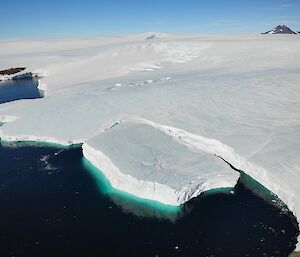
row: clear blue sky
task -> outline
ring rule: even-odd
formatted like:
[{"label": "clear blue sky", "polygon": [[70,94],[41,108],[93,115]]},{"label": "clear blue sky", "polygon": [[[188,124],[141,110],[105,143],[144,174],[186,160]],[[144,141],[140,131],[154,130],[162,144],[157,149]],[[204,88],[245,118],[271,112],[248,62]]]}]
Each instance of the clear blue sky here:
[{"label": "clear blue sky", "polygon": [[177,33],[229,34],[250,33],[257,33],[265,31],[279,24],[286,24],[292,29],[300,31],[300,0],[210,0],[206,1],[198,0],[90,0],[83,1],[75,0],[1,0],[0,5],[0,39],[13,38],[83,36],[113,35],[138,33],[150,31]]}]

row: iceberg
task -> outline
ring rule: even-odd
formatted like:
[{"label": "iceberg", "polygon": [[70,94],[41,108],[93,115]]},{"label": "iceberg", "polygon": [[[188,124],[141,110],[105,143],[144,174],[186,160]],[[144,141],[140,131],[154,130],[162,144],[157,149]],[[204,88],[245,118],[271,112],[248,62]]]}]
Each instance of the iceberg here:
[{"label": "iceberg", "polygon": [[[45,98],[0,104],[0,138],[6,141],[38,141],[58,143],[64,145],[82,144],[84,156],[106,175],[114,187],[138,196],[173,205],[179,205],[206,190],[222,187],[233,187],[240,174],[228,165],[244,172],[278,196],[300,221],[300,145],[299,141],[300,131],[300,36],[283,35],[279,37],[251,36],[175,36],[165,35],[154,40],[145,40],[145,34],[132,36],[88,39],[74,39],[35,41],[0,41],[0,66],[5,67],[25,66],[31,71],[44,74],[39,87],[45,89]],[[300,250],[299,242],[296,249]]]},{"label": "iceberg", "polygon": [[123,122],[102,133],[83,144],[83,155],[104,173],[114,187],[142,198],[154,200],[170,205],[180,205],[203,192],[215,188],[223,188],[234,187],[239,177],[238,173],[232,170],[229,166],[219,159],[205,152],[197,152],[178,142],[162,131],[145,123],[141,123]]}]

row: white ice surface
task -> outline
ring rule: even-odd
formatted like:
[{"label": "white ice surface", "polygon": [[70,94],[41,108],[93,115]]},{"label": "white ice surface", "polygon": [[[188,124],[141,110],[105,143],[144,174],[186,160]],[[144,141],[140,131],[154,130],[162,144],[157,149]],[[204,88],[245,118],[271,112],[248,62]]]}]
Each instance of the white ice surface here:
[{"label": "white ice surface", "polygon": [[223,188],[234,187],[239,177],[238,173],[233,171],[228,165],[215,156],[209,154],[204,151],[194,151],[176,140],[159,129],[146,123],[127,122],[116,124],[116,125],[84,143],[83,148],[83,152],[86,158],[90,160],[95,166],[102,170],[113,186],[121,190],[143,198],[159,201],[166,204],[175,205],[179,205],[200,194],[201,192],[216,188]]},{"label": "white ice surface", "polygon": [[[88,158],[96,165],[103,168],[103,172],[113,181],[109,174],[129,174],[139,182],[144,171],[129,161],[132,157],[136,163],[148,155],[147,150],[143,156],[135,155],[135,149],[143,149],[143,134],[140,126],[134,125],[122,126],[126,124],[147,124],[151,137],[164,140],[169,143],[152,145],[153,150],[164,158],[168,156],[162,149],[186,147],[179,166],[191,174],[197,170],[201,173],[219,172],[229,174],[230,184],[236,180],[236,174],[221,164],[224,169],[220,169],[215,154],[220,156],[237,168],[244,171],[280,197],[300,220],[300,43],[300,37],[296,35],[283,35],[279,37],[251,36],[194,36],[178,37],[165,35],[154,40],[145,40],[147,34],[137,36],[78,40],[0,41],[0,68],[24,66],[31,72],[41,71],[47,76],[41,80],[43,87],[47,86],[46,97],[42,99],[17,101],[0,105],[0,121],[8,122],[0,127],[0,135],[3,140],[37,140],[64,144],[85,143],[83,147]],[[147,198],[151,198],[164,202],[170,202],[177,198],[172,190],[165,194],[156,193],[153,187],[148,187],[137,192],[138,186],[133,183],[131,188],[123,189]],[[187,166],[189,158],[196,158],[197,153],[206,169],[193,169]],[[118,150],[108,148],[118,146],[121,139],[123,149],[131,149],[131,154],[124,154],[117,160]],[[126,137],[122,138],[110,136],[118,130],[126,129]],[[168,172],[177,167],[171,161],[166,163]],[[118,121],[124,121],[119,128],[108,129]],[[131,136],[135,136],[140,139],[130,146]],[[174,188],[168,182],[162,186],[167,190]],[[177,157],[176,153],[170,152],[171,160]],[[160,176],[152,175],[160,183]],[[187,195],[195,196],[199,191]],[[135,129],[141,132],[135,134]],[[178,201],[173,204],[183,203]]]}]

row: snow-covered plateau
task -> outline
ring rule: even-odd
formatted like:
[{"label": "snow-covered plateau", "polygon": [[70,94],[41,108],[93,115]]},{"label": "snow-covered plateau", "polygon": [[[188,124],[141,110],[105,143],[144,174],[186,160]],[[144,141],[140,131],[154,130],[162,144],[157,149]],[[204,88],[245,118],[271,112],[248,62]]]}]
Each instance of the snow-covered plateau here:
[{"label": "snow-covered plateau", "polygon": [[[178,36],[163,34],[151,41],[152,33],[143,35],[103,38],[0,41],[0,68],[24,66],[33,73],[45,74],[38,86],[45,90],[45,98],[30,100],[21,100],[0,105],[0,122],[4,123],[0,128],[1,141],[38,141],[58,143],[64,145],[82,143],[84,156],[104,173],[115,188],[138,196],[172,205],[179,205],[209,189],[235,186],[240,174],[225,162],[243,171],[278,196],[300,220],[300,35],[260,36]],[[300,250],[299,242],[296,249]]]}]

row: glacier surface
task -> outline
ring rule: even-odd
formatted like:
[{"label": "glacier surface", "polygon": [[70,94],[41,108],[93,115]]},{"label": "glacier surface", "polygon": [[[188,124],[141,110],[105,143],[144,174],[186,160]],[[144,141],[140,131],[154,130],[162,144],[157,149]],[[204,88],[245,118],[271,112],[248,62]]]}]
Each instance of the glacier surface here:
[{"label": "glacier surface", "polygon": [[235,185],[239,174],[222,161],[219,156],[238,169],[242,170],[270,190],[285,202],[299,220],[300,216],[300,58],[300,36],[283,35],[278,37],[258,36],[184,36],[164,35],[153,40],[145,40],[153,34],[106,38],[0,41],[0,68],[24,66],[31,72],[43,74],[39,87],[45,90],[45,97],[41,99],[17,101],[0,105],[0,136],[3,141],[38,141],[59,143],[65,145],[82,143],[84,155],[108,177],[114,187],[147,199],[152,199],[177,206],[208,189]]}]

